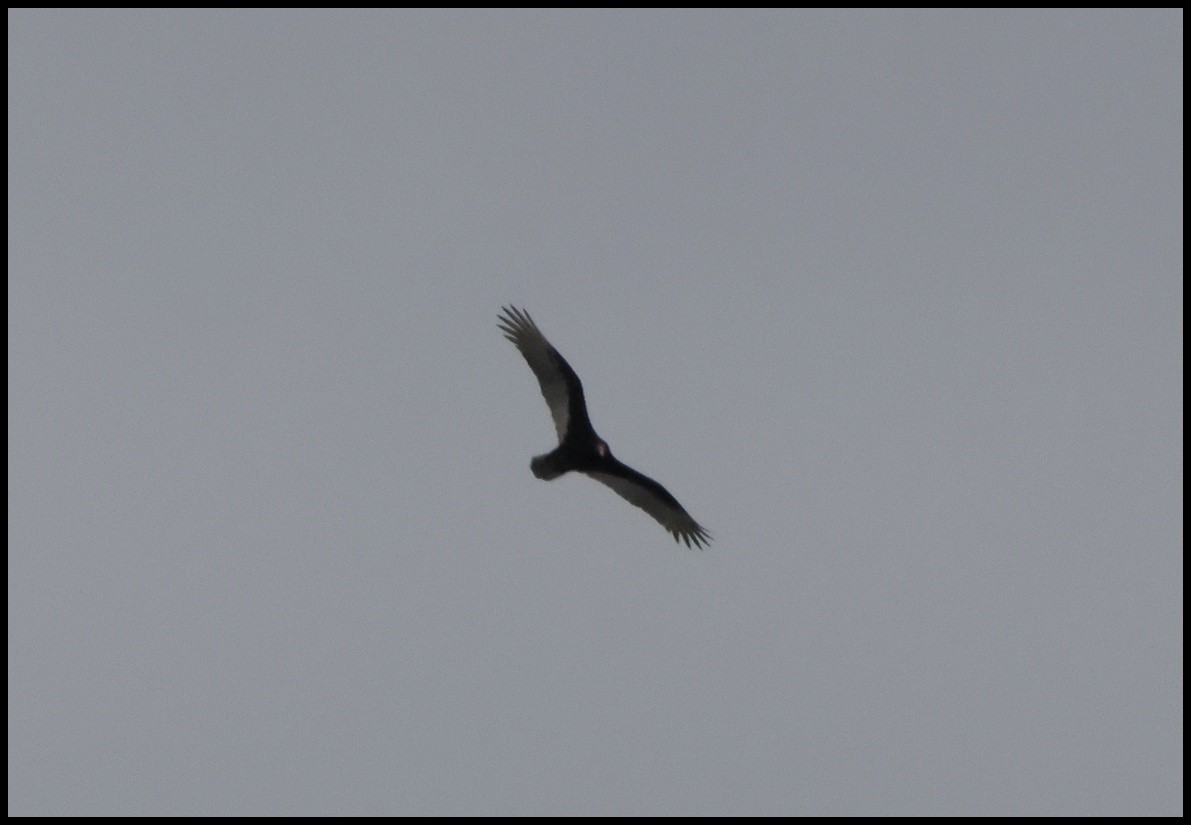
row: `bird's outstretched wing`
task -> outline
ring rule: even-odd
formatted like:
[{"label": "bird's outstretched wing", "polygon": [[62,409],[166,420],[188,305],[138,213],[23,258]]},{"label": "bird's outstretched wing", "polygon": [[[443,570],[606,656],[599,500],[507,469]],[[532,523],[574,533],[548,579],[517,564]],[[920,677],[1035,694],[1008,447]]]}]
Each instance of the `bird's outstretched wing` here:
[{"label": "bird's outstretched wing", "polygon": [[585,471],[590,477],[606,485],[626,500],[647,512],[675,537],[676,542],[681,539],[689,547],[693,545],[699,549],[711,542],[711,535],[695,521],[662,485],[613,458],[613,462],[607,470]]},{"label": "bird's outstretched wing", "polygon": [[559,440],[564,441],[571,426],[584,426],[590,429],[581,382],[573,370],[553,346],[548,342],[527,312],[510,306],[503,307],[498,326],[508,340],[515,344],[526,360],[537,378],[554,422]]}]

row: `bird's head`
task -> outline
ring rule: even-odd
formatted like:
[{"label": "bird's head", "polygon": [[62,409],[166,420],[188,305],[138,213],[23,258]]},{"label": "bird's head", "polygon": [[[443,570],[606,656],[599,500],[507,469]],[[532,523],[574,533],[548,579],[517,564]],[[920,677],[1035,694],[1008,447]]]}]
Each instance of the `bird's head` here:
[{"label": "bird's head", "polygon": [[597,440],[595,447],[597,455],[601,458],[605,458],[611,456],[611,452],[605,441]]}]

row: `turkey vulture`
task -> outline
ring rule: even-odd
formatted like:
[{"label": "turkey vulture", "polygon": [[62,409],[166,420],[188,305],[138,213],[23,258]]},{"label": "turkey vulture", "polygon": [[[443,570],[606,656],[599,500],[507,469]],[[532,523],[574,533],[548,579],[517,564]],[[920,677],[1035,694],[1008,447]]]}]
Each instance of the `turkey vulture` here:
[{"label": "turkey vulture", "polygon": [[530,467],[535,476],[544,480],[551,480],[573,470],[581,472],[606,485],[626,500],[647,512],[678,540],[699,548],[710,542],[711,535],[695,521],[669,492],[658,483],[622,463],[613,457],[605,441],[596,434],[589,420],[580,379],[556,349],[548,342],[527,312],[511,306],[502,308],[499,327],[507,339],[517,346],[537,378],[553,419],[560,443],[552,452],[533,458]]}]

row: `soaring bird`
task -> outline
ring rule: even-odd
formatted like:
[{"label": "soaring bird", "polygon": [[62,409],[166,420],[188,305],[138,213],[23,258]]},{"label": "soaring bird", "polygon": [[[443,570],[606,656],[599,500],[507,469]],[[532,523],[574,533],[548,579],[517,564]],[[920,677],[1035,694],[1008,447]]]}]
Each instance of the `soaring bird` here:
[{"label": "soaring bird", "polygon": [[670,493],[658,483],[617,460],[612,454],[606,442],[597,435],[589,420],[580,379],[562,356],[547,340],[527,312],[511,306],[502,308],[498,327],[523,355],[537,379],[551,414],[560,443],[553,451],[533,458],[529,467],[538,479],[551,480],[571,471],[581,472],[606,485],[626,500],[647,512],[678,540],[699,548],[711,542],[711,535],[693,519]]}]

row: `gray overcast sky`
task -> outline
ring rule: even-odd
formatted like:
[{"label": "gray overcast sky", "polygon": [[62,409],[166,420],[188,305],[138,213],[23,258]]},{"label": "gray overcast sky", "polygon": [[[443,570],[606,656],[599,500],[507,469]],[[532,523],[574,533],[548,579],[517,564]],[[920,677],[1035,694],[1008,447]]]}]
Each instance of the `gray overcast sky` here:
[{"label": "gray overcast sky", "polygon": [[[9,814],[1180,814],[1182,810],[1183,14],[1178,11],[1113,13],[145,12],[9,11]],[[536,481],[527,462],[554,445],[554,430],[530,369],[495,327],[500,305],[525,306],[583,379],[594,424],[620,458],[662,482],[716,538],[705,553],[679,548],[652,519],[587,478]]]}]

